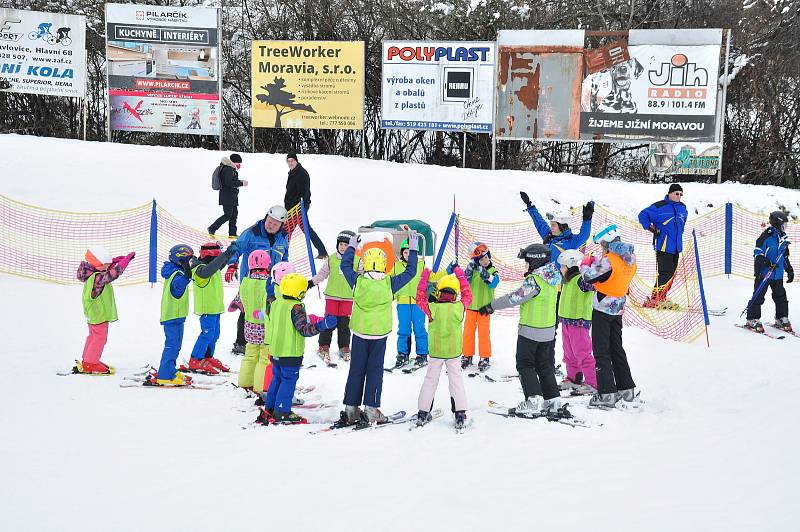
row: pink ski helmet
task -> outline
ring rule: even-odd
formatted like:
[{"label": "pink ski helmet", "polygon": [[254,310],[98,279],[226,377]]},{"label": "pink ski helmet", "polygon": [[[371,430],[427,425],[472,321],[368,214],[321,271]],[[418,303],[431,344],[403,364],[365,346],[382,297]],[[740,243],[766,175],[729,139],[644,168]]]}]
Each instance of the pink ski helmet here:
[{"label": "pink ski helmet", "polygon": [[248,259],[248,267],[250,271],[257,270],[264,270],[268,272],[270,267],[271,262],[269,254],[263,250],[255,250],[249,254]]},{"label": "pink ski helmet", "polygon": [[274,283],[280,283],[281,279],[287,274],[296,272],[294,265],[290,262],[284,261],[285,262],[280,262],[273,267],[272,272],[272,278]]}]

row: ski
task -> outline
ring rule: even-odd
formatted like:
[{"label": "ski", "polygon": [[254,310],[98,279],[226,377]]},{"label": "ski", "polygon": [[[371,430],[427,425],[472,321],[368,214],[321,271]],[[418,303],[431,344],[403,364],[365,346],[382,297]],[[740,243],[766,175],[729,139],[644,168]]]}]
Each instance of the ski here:
[{"label": "ski", "polygon": [[757,334],[770,338],[778,340],[784,339],[785,337],[784,335],[780,335],[774,334],[770,332],[764,331],[758,331],[748,328],[743,325],[739,324],[733,324],[738,328]]},{"label": "ski", "polygon": [[[702,314],[703,312],[702,308],[695,308],[685,307],[669,301],[667,301],[659,304],[654,307],[647,307],[635,302],[636,307],[643,310],[650,310],[669,311],[689,313],[698,313]],[[707,309],[707,313],[711,316],[717,316],[717,317],[726,315],[727,311],[727,307],[717,309]]]},{"label": "ski", "polygon": [[590,428],[595,425],[583,419],[576,418],[567,410],[568,405],[564,404],[561,408],[554,412],[552,411],[541,412],[533,414],[520,414],[516,413],[516,408],[512,407],[508,407],[493,401],[489,401],[487,408],[489,413],[506,417],[514,417],[528,419],[545,419],[552,422],[556,422],[574,427]]},{"label": "ski", "polygon": [[427,362],[421,365],[413,365],[413,366],[402,369],[403,374],[410,374],[415,372],[419,370],[420,369],[427,367]]},{"label": "ski", "polygon": [[[354,430],[360,425],[364,425],[361,429],[370,427],[370,424],[365,422],[358,422],[350,424],[345,424],[341,425],[337,422],[327,427],[309,432],[309,434],[316,434],[334,431],[347,428]],[[389,422],[378,426],[384,426],[403,418],[406,416],[406,412],[401,410],[387,417]]]},{"label": "ski", "polygon": [[361,431],[367,429],[377,429],[406,422],[411,418],[406,418],[406,412],[402,410],[385,417],[388,419],[383,423],[378,424],[374,424],[364,420],[354,425],[351,432]]},{"label": "ski", "polygon": [[212,390],[216,388],[216,386],[203,384],[197,384],[193,383],[185,386],[172,386],[166,385],[150,384],[146,381],[129,380],[125,379],[118,385],[122,388],[139,388],[162,389],[179,389],[202,390]]},{"label": "ski", "polygon": [[786,330],[778,326],[777,324],[773,323],[767,323],[768,326],[779,331],[783,333],[787,333],[791,335],[796,337],[800,337],[800,332],[792,330]]},{"label": "ski", "polygon": [[483,373],[477,372],[479,373],[468,373],[468,377],[493,383],[500,382],[510,382],[516,378],[511,376],[505,375],[501,375],[493,377],[489,374]]},{"label": "ski", "polygon": [[339,401],[329,401],[327,402],[310,403],[306,403],[299,405],[293,405],[292,408],[295,409],[318,410],[335,407],[339,405]]},{"label": "ski", "polygon": [[421,428],[428,425],[430,423],[443,416],[443,411],[439,408],[435,408],[431,412],[432,419],[424,424],[419,426],[416,422],[419,414],[415,414],[404,420],[404,422],[408,422],[412,425],[409,427],[409,431],[412,431],[418,428]]},{"label": "ski", "polygon": [[[128,375],[123,377],[123,382],[133,382],[141,384],[152,380],[154,373],[149,373],[142,375]],[[192,377],[192,383],[198,385],[209,387],[208,389],[216,388],[224,385],[224,382],[214,381],[199,381]],[[160,385],[150,385],[153,386],[162,386]],[[175,385],[170,387],[176,387]]]}]

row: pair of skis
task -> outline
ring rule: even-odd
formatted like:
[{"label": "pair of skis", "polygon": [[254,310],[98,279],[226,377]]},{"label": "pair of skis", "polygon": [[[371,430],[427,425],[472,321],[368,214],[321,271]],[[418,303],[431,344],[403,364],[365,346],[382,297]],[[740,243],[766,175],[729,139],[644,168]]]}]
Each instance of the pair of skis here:
[{"label": "pair of skis", "polygon": [[787,333],[788,334],[796,337],[800,337],[800,333],[793,330],[786,330],[773,323],[767,323],[766,325],[775,331],[765,329],[764,331],[759,331],[745,326],[741,324],[733,324],[738,328],[773,339],[778,340],[785,339]]},{"label": "pair of skis", "polygon": [[590,428],[596,425],[586,420],[575,417],[568,409],[567,403],[560,408],[554,411],[550,410],[533,413],[518,413],[514,407],[509,407],[493,401],[489,401],[487,407],[488,412],[497,415],[505,417],[514,417],[528,419],[546,419],[547,421],[556,422],[574,427]]}]

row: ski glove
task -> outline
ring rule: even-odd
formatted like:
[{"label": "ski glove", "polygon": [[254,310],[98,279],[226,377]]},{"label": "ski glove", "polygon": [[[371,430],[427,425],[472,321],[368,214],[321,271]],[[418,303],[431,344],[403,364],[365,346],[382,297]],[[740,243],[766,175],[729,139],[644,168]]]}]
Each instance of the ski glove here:
[{"label": "ski glove", "polygon": [[484,282],[488,284],[491,282],[490,275],[489,271],[481,266],[479,268],[479,273],[480,277]]},{"label": "ski glove", "polygon": [[412,230],[410,232],[408,237],[409,251],[418,251],[419,236],[417,232]]},{"label": "ski glove", "polygon": [[227,269],[224,277],[226,282],[232,282],[233,278],[239,279],[238,272],[238,263],[234,263],[229,265]]},{"label": "ski glove", "polygon": [[595,255],[588,254],[586,255],[585,255],[581,263],[581,266],[584,266],[591,267],[592,265],[596,260],[597,259],[593,256]]},{"label": "ski glove", "polygon": [[231,302],[228,307],[228,312],[242,311],[244,310],[243,305],[238,294],[235,297]]},{"label": "ski glove", "polygon": [[492,304],[487,304],[479,309],[478,312],[482,315],[489,315],[493,314],[494,310],[491,305]]},{"label": "ski glove", "polygon": [[588,201],[583,208],[583,221],[588,221],[592,219],[594,211],[594,201]]},{"label": "ski glove", "polygon": [[351,237],[350,238],[348,245],[350,247],[357,248],[358,244],[360,243],[361,239],[359,235],[355,235]]},{"label": "ski glove", "polygon": [[527,193],[523,191],[520,191],[520,196],[522,200],[526,206],[527,209],[530,209],[533,205]]},{"label": "ski glove", "polygon": [[458,261],[459,260],[455,259],[447,266],[446,270],[448,274],[452,274],[454,270],[454,268],[458,266]]},{"label": "ski glove", "polygon": [[112,261],[119,265],[123,269],[125,269],[135,256],[135,252],[130,252],[127,256],[114,258]]},{"label": "ski glove", "polygon": [[320,331],[324,331],[334,329],[337,325],[337,317],[332,315],[326,315],[317,325]]},{"label": "ski glove", "polygon": [[652,222],[648,228],[648,232],[649,230],[656,237],[660,235],[660,229],[655,226]]},{"label": "ski glove", "polygon": [[794,275],[793,268],[790,263],[787,261],[785,263],[785,269],[787,276],[787,283],[792,283],[794,279]]},{"label": "ski glove", "polygon": [[761,275],[764,269],[774,268],[775,264],[767,259],[765,255],[757,255],[755,258],[755,275],[757,276]]}]

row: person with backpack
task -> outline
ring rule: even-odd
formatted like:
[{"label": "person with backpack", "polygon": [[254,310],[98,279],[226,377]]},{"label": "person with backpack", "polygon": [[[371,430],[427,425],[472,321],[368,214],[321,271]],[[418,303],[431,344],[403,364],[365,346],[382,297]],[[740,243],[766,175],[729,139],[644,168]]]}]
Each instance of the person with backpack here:
[{"label": "person with backpack", "polygon": [[239,154],[234,153],[227,157],[223,156],[219,165],[212,175],[212,189],[219,191],[219,203],[223,208],[223,214],[208,227],[208,233],[213,236],[220,227],[227,221],[229,225],[229,237],[237,237],[238,200],[239,188],[248,185],[247,180],[239,180],[238,171],[241,167],[242,159]]}]

